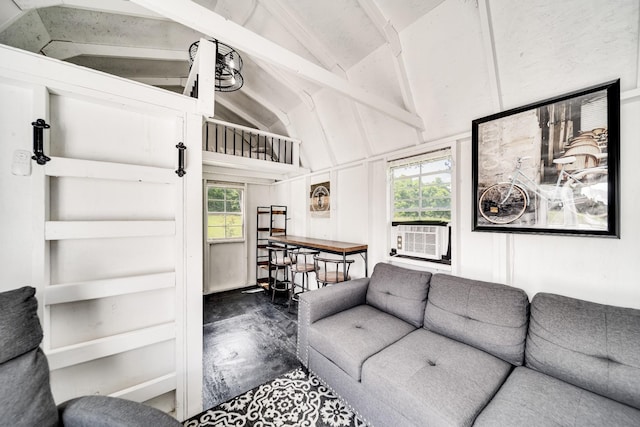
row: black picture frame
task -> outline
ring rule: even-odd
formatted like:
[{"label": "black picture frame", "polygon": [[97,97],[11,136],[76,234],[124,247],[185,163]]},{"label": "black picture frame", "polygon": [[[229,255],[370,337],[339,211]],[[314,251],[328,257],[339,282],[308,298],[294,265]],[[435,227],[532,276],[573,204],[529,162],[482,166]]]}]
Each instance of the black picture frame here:
[{"label": "black picture frame", "polygon": [[619,169],[620,145],[620,79],[594,86],[478,119],[472,121],[472,163],[473,231],[509,233],[525,233],[609,237],[619,238]]}]

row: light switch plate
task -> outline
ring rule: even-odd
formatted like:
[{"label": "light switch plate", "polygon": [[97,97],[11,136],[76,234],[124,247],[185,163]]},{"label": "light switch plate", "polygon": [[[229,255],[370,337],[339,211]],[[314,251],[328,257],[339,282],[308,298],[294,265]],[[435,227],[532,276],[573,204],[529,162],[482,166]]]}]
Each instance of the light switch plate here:
[{"label": "light switch plate", "polygon": [[15,150],[13,154],[12,164],[11,169],[13,175],[22,176],[31,176],[31,153],[26,150]]}]

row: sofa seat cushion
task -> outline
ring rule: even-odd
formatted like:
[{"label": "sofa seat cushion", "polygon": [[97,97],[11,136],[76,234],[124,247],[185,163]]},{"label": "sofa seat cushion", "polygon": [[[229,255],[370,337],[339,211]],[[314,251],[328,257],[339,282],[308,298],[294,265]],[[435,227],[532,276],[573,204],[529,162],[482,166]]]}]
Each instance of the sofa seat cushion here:
[{"label": "sofa seat cushion", "polygon": [[634,407],[640,410],[640,310],[599,304],[548,293],[539,293],[532,299],[530,323],[526,346],[526,366],[569,383]]},{"label": "sofa seat cushion", "polygon": [[492,401],[478,417],[474,425],[479,427],[512,425],[523,426],[584,426],[640,426],[640,411],[631,407],[572,385],[536,371],[521,366],[514,370]]},{"label": "sofa seat cushion", "polygon": [[379,399],[385,400],[416,425],[441,426],[470,426],[478,414],[494,395],[509,373],[511,365],[500,359],[478,349],[423,329],[418,329],[366,361],[362,370],[362,385]]},{"label": "sofa seat cushion", "polygon": [[435,274],[431,280],[428,302],[425,311],[424,328],[483,350],[512,364],[518,366],[523,364],[528,323],[529,303],[527,294],[521,289],[501,284],[468,279],[444,274]]},{"label": "sofa seat cushion", "polygon": [[320,320],[310,325],[309,338],[309,345],[335,364],[353,378],[359,381],[361,376],[361,368],[364,361],[389,345],[405,336],[415,328],[409,324],[397,318],[368,305],[360,305]]},{"label": "sofa seat cushion", "polygon": [[371,276],[366,298],[367,303],[383,311],[402,319],[416,327],[422,327],[424,319],[424,312],[427,301],[427,296],[429,288],[429,284],[432,274],[428,272],[412,270],[384,263],[377,263]]}]

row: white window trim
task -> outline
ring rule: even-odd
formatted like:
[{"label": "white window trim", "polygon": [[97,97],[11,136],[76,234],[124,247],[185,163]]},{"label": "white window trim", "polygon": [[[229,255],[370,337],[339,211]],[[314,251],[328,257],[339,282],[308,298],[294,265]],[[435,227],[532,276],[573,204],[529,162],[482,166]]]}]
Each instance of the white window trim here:
[{"label": "white window trim", "polygon": [[394,180],[392,173],[393,168],[401,166],[407,166],[442,157],[442,152],[447,150],[452,163],[451,168],[451,193],[449,209],[451,213],[449,223],[453,223],[454,214],[453,210],[455,197],[454,188],[455,175],[454,162],[454,147],[450,145],[435,148],[427,152],[423,152],[418,154],[405,156],[394,160],[387,160],[387,176],[388,208],[388,213],[390,220],[390,224],[394,222],[395,212],[395,196],[392,188]]},{"label": "white window trim", "polygon": [[451,182],[451,220],[449,224],[451,228],[451,257],[450,264],[444,264],[430,259],[414,259],[395,256],[391,256],[387,251],[386,261],[390,263],[407,266],[411,268],[426,269],[427,271],[453,273],[457,270],[458,249],[457,234],[457,227],[459,226],[458,207],[460,196],[458,183],[459,173],[457,169],[458,153],[458,146],[461,141],[469,139],[467,135],[463,135],[464,137],[452,139],[445,142],[431,144],[428,149],[422,147],[418,149],[406,151],[399,155],[385,157],[387,165],[387,183],[386,187],[387,197],[387,248],[393,248],[395,244],[396,232],[392,225],[393,219],[394,196],[392,190],[390,170],[392,164],[398,164],[397,162],[413,157],[417,159],[421,156],[425,156],[448,148],[452,159]]},{"label": "white window trim", "polygon": [[[205,185],[204,198],[204,210],[205,232],[205,236],[206,242],[210,245],[232,243],[244,243],[247,239],[247,213],[246,209],[247,205],[246,196],[247,192],[247,188],[246,184],[241,184],[227,183],[212,181],[207,181]],[[212,240],[208,238],[208,188],[211,187],[242,190],[242,205],[243,227],[243,237],[239,238],[229,238]]]}]

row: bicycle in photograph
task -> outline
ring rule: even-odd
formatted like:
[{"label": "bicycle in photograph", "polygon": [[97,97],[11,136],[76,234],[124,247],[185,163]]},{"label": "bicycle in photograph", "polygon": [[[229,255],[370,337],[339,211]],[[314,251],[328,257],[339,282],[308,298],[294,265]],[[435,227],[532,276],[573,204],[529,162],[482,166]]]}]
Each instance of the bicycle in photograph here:
[{"label": "bicycle in photograph", "polygon": [[479,211],[483,218],[494,224],[509,224],[521,218],[532,204],[531,197],[535,195],[547,203],[547,209],[560,208],[566,214],[570,214],[576,222],[581,222],[593,225],[606,227],[608,176],[608,169],[602,166],[583,169],[570,173],[565,170],[565,166],[575,162],[577,157],[571,156],[556,159],[552,162],[561,167],[555,184],[549,189],[539,185],[522,171],[522,163],[531,157],[521,157],[517,159],[516,167],[509,181],[492,185],[483,191],[479,200]]}]

